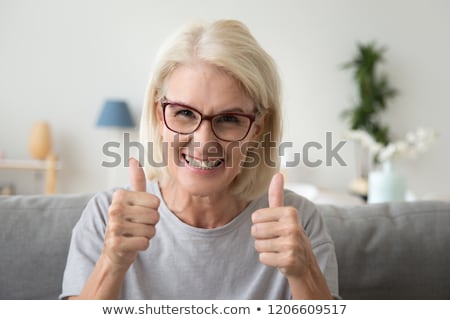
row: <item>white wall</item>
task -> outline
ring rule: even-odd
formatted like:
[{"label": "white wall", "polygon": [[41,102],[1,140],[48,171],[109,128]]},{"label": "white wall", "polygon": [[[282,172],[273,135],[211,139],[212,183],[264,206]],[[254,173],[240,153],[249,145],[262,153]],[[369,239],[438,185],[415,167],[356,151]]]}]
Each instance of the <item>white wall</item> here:
[{"label": "white wall", "polygon": [[[112,97],[124,98],[129,102],[136,120],[139,116],[150,67],[158,47],[164,38],[185,22],[195,19],[238,18],[248,25],[256,37],[278,62],[283,81],[286,127],[285,140],[293,140],[296,152],[308,141],[325,142],[325,132],[330,131],[337,142],[347,128],[338,115],[353,102],[354,88],[349,71],[340,70],[340,65],[354,55],[356,42],[374,40],[388,47],[386,68],[392,84],[401,91],[384,116],[394,134],[400,135],[420,125],[434,127],[440,134],[438,142],[428,153],[416,160],[403,163],[401,167],[407,177],[410,189],[421,195],[429,193],[449,193],[450,172],[447,163],[450,158],[450,131],[446,128],[450,117],[448,93],[450,88],[450,2],[444,0],[394,1],[328,0],[236,0],[232,1],[172,0],[159,1],[145,0],[120,1],[0,0],[0,149],[9,158],[28,158],[27,144],[29,131],[34,121],[42,119],[50,122],[53,130],[54,148],[63,163],[58,186],[58,192],[80,192],[101,190],[109,185],[108,169],[101,167],[103,143],[115,135],[94,127],[103,100]],[[303,166],[289,171],[289,180],[311,182],[322,186],[344,190],[355,175],[352,146],[348,142],[341,153],[349,167],[330,166],[308,169]],[[0,183],[16,179],[19,191],[30,192],[36,189],[36,179],[28,174],[0,171]],[[126,183],[126,171],[122,169],[116,174],[120,183]]]}]

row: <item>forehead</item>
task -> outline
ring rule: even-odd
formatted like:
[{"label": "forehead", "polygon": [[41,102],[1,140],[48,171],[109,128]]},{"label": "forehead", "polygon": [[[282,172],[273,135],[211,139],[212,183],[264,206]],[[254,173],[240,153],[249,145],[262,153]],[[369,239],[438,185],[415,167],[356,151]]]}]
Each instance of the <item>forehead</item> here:
[{"label": "forehead", "polygon": [[205,112],[214,112],[225,108],[238,107],[245,111],[250,111],[254,108],[252,101],[243,90],[236,79],[226,72],[210,64],[202,62],[196,62],[194,63],[181,65],[176,68],[166,80],[164,93],[167,99],[193,106],[200,109]]}]

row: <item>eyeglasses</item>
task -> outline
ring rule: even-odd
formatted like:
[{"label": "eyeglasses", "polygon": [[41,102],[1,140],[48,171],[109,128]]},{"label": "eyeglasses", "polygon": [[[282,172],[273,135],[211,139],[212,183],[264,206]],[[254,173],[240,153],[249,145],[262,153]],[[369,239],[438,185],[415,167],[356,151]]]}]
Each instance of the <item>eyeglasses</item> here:
[{"label": "eyeglasses", "polygon": [[232,112],[227,112],[209,116],[204,115],[193,107],[185,105],[181,103],[169,101],[165,97],[161,99],[161,105],[163,110],[164,122],[167,128],[175,133],[184,134],[190,134],[196,131],[200,126],[203,120],[207,120],[210,121],[212,131],[217,138],[224,141],[230,142],[243,140],[248,134],[252,124],[256,120],[256,115],[240,113]]}]

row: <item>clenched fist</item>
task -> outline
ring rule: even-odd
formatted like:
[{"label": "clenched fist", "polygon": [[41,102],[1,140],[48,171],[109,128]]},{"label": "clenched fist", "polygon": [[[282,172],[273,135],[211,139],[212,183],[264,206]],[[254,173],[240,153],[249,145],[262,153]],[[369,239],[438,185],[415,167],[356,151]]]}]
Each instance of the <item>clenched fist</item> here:
[{"label": "clenched fist", "polygon": [[277,268],[287,277],[300,277],[308,271],[311,261],[312,251],[309,240],[305,234],[298,217],[298,210],[292,207],[285,207],[283,201],[284,185],[283,176],[278,172],[272,179],[268,192],[269,208],[260,209],[254,212],[252,216],[253,225],[252,230],[252,235],[255,240],[255,247],[259,254],[260,260],[263,264]]},{"label": "clenched fist", "polygon": [[155,227],[159,219],[158,209],[160,201],[158,197],[146,192],[146,180],[144,172],[136,159],[130,158],[130,174],[131,190],[119,190],[114,193],[111,205],[108,212],[108,220],[106,228],[104,243],[103,254],[114,266],[127,270],[131,264],[135,261],[138,251],[146,250],[150,246],[150,241],[155,235],[156,230]]}]

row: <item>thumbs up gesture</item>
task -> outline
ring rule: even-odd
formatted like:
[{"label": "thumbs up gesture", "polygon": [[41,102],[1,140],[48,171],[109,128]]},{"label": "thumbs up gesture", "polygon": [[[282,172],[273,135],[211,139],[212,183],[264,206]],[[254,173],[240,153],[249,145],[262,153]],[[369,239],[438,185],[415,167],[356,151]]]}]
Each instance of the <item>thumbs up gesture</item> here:
[{"label": "thumbs up gesture", "polygon": [[253,224],[251,232],[255,240],[255,247],[259,255],[260,260],[263,264],[277,268],[288,278],[299,278],[308,271],[310,260],[310,256],[313,254],[307,237],[299,221],[297,208],[289,207],[285,207],[283,202],[284,186],[283,175],[277,172],[273,177],[269,187],[268,194],[269,208],[260,209],[254,212],[252,216],[252,220]]},{"label": "thumbs up gesture", "polygon": [[105,235],[103,253],[110,262],[122,269],[126,271],[136,258],[138,251],[146,250],[150,246],[150,241],[154,236],[156,231],[155,226],[159,219],[158,209],[160,200],[156,196],[146,192],[146,180],[144,172],[136,159],[130,158],[130,174],[131,190],[119,190],[114,193],[111,205],[108,212],[108,220]]}]

